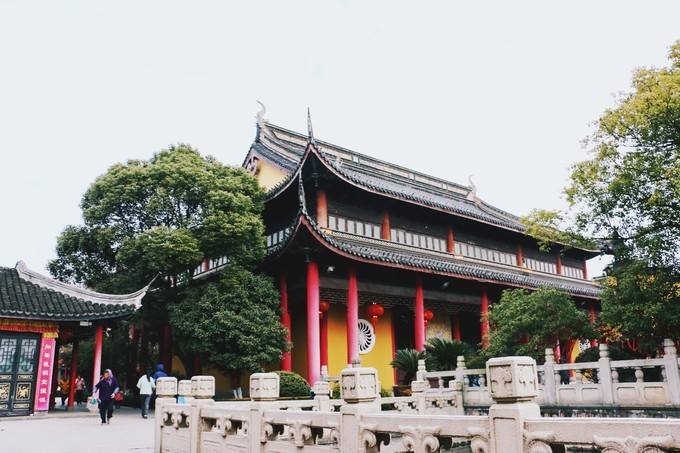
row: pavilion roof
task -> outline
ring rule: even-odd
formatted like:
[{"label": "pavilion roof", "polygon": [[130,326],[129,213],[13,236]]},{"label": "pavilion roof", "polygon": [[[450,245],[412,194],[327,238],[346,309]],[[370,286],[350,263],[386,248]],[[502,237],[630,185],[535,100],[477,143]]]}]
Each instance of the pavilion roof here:
[{"label": "pavilion roof", "polygon": [[148,285],[135,293],[123,295],[116,295],[99,293],[64,283],[38,273],[27,268],[23,262],[18,262],[15,268],[0,267],[0,317],[11,318],[62,321],[87,321],[128,317],[141,305],[141,300],[149,289]]}]

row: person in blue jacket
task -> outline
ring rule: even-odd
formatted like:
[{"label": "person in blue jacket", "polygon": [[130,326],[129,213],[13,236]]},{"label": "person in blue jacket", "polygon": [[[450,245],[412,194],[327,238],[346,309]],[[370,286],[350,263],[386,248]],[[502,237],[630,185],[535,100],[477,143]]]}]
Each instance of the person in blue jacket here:
[{"label": "person in blue jacket", "polygon": [[166,377],[169,375],[165,372],[164,368],[164,364],[160,363],[156,365],[156,370],[152,377],[156,380],[160,377]]}]

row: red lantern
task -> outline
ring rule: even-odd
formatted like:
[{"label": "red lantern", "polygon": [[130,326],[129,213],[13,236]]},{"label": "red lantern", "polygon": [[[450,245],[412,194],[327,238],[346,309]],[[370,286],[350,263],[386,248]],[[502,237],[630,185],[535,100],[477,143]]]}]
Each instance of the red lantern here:
[{"label": "red lantern", "polygon": [[325,312],[326,313],[330,308],[330,303],[326,301],[320,301],[319,304],[319,313],[320,319],[323,318]]},{"label": "red lantern", "polygon": [[424,321],[426,328],[428,324],[434,317],[434,313],[429,309],[428,309],[424,311]]},{"label": "red lantern", "polygon": [[367,307],[366,312],[370,317],[370,321],[374,328],[375,329],[377,325],[378,319],[380,316],[384,315],[385,310],[381,305],[376,303],[373,303]]}]

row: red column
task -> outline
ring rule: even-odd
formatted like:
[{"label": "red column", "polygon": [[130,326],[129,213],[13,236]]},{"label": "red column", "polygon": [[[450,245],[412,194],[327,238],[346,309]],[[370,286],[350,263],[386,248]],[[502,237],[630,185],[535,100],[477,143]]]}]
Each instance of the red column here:
[{"label": "red column", "polygon": [[454,340],[461,341],[460,315],[459,314],[455,314],[451,316],[452,328],[452,336]]},{"label": "red column", "polygon": [[358,291],[358,286],[356,272],[355,268],[351,264],[348,270],[348,284],[347,307],[347,327],[347,363],[350,364],[359,359],[358,342],[358,308],[359,304]]},{"label": "red column", "polygon": [[556,273],[559,275],[563,274],[562,273],[562,264],[561,255],[558,254],[557,256],[556,265]]},{"label": "red column", "polygon": [[307,294],[307,368],[307,375],[308,381],[311,385],[320,380],[320,342],[319,319],[319,274],[317,262],[311,261],[307,263],[307,274],[306,278]]},{"label": "red column", "polygon": [[[285,274],[281,274],[279,280],[280,300],[281,316],[280,321],[288,333],[286,339],[289,345],[292,339],[291,334],[291,320],[288,307],[287,280]],[[289,351],[283,353],[280,366],[281,370],[286,371],[292,371],[292,353]]]},{"label": "red column", "polygon": [[419,276],[416,281],[415,302],[415,314],[414,318],[415,324],[415,349],[418,351],[423,351],[425,347],[425,330],[424,307],[424,298],[422,280]]},{"label": "red column", "polygon": [[318,225],[323,228],[326,228],[328,223],[327,196],[324,190],[319,189],[317,192],[316,215],[316,220]]},{"label": "red column", "polygon": [[203,373],[202,369],[202,365],[200,355],[196,354],[193,359],[193,365],[192,363],[193,370],[193,374],[196,375],[200,375]]},{"label": "red column", "polygon": [[455,245],[454,235],[453,231],[451,227],[448,228],[447,237],[447,252],[450,253],[454,253],[454,243]]},{"label": "red column", "polygon": [[589,276],[588,278],[587,262],[585,259],[583,262],[583,278],[586,280],[588,280]]},{"label": "red column", "polygon": [[391,238],[391,233],[390,218],[389,213],[388,211],[384,211],[383,216],[383,220],[381,228],[381,239],[386,240],[390,240]]},{"label": "red column", "polygon": [[[595,324],[597,318],[597,314],[594,302],[590,302],[589,309],[589,316],[591,327]],[[590,342],[591,347],[597,347],[599,342],[595,339],[591,339]]]},{"label": "red column", "polygon": [[68,398],[67,407],[68,410],[72,410],[74,406],[75,392],[75,382],[77,378],[77,371],[79,348],[79,340],[73,340],[72,352],[71,363],[70,382]]},{"label": "red column", "polygon": [[97,324],[95,328],[94,344],[93,357],[93,371],[92,386],[96,385],[99,381],[101,374],[101,362],[102,358],[103,338],[103,327],[101,324]]},{"label": "red column", "polygon": [[480,326],[482,342],[482,348],[484,349],[489,346],[489,333],[488,308],[488,299],[486,290],[483,286],[482,290],[481,299],[480,320],[481,326]]},{"label": "red column", "polygon": [[524,267],[524,263],[523,248],[521,245],[518,245],[517,248],[517,266],[522,267]]},{"label": "red column", "polygon": [[323,366],[328,366],[328,317],[329,315],[327,311],[326,313],[320,313],[320,364]]},{"label": "red column", "polygon": [[171,327],[167,325],[163,327],[162,333],[163,349],[162,362],[164,366],[165,372],[169,375],[171,375],[172,369],[172,360],[173,356],[172,341],[172,334]]}]

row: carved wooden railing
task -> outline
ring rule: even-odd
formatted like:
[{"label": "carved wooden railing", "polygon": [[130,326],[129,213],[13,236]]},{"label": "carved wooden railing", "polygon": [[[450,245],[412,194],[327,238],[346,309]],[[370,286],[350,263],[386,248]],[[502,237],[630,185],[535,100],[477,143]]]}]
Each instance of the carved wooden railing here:
[{"label": "carved wooden railing", "polygon": [[[311,406],[276,400],[279,394],[279,376],[273,373],[259,373],[251,376],[250,393],[252,401],[235,403],[215,403],[212,399],[214,392],[214,377],[197,375],[190,381],[180,381],[179,391],[189,404],[176,404],[174,397],[179,387],[175,378],[160,378],[157,387],[155,453],[279,452],[320,453],[393,452],[436,453],[459,443],[468,443],[474,453],[504,453],[564,451],[564,447],[577,446],[598,447],[608,453],[680,451],[680,420],[622,418],[541,418],[537,398],[539,389],[537,367],[534,360],[528,357],[493,358],[487,363],[488,391],[493,401],[486,416],[468,416],[445,413],[444,408],[459,412],[458,398],[463,394],[462,383],[455,381],[444,389],[429,389],[425,380],[417,379],[413,388],[415,394],[410,400],[379,397],[379,381],[375,368],[347,367],[340,375],[342,403],[336,411],[328,397],[328,383],[321,381],[315,387],[316,397]],[[381,405],[408,403],[408,409],[381,411]]]}]

